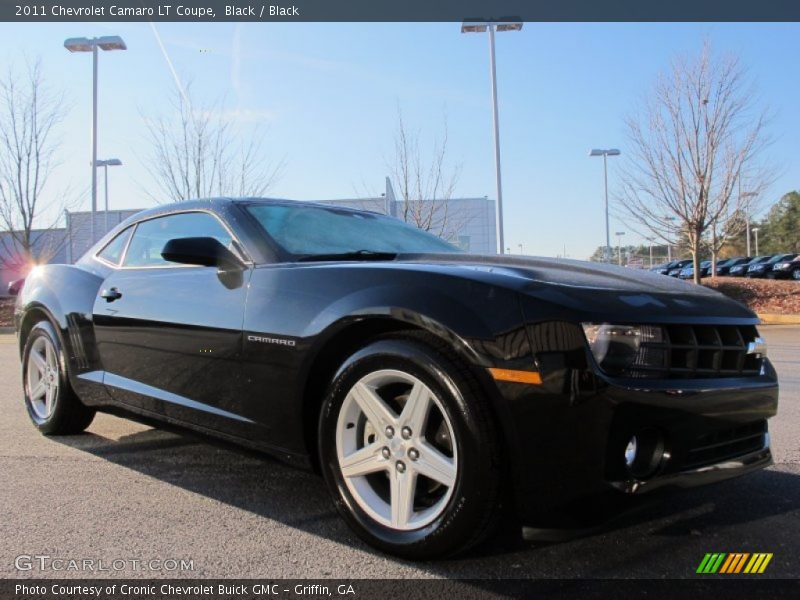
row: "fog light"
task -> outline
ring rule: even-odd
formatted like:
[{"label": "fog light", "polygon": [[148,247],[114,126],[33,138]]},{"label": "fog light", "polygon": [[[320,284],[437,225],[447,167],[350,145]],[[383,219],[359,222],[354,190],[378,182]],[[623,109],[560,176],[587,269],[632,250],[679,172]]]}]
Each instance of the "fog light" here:
[{"label": "fog light", "polygon": [[625,467],[630,475],[637,479],[644,480],[654,475],[661,467],[667,459],[669,455],[665,448],[663,437],[660,431],[654,428],[645,428],[637,431],[629,440],[624,452]]},{"label": "fog light", "polygon": [[627,445],[624,452],[626,466],[630,469],[633,465],[637,457],[638,443],[637,437],[634,435],[630,440]]}]

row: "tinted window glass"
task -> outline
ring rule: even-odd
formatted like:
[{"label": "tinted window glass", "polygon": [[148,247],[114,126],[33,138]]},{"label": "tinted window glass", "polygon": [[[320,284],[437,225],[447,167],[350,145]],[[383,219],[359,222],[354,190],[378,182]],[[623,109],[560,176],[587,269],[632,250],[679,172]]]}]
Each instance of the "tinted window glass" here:
[{"label": "tinted window glass", "polygon": [[211,237],[215,238],[227,247],[231,247],[232,237],[216,218],[206,213],[198,212],[171,215],[141,222],[137,226],[125,257],[124,266],[137,267],[150,266],[175,265],[162,259],[161,252],[168,241],[174,239],[192,237]]},{"label": "tinted window glass", "polygon": [[112,239],[98,255],[100,257],[106,261],[114,265],[118,265],[123,253],[132,229],[130,226]]},{"label": "tinted window glass", "polygon": [[398,253],[457,252],[455,247],[435,236],[394,218],[376,214],[357,212],[331,207],[283,205],[277,204],[253,204],[247,208],[266,231],[279,245],[292,254],[305,256],[344,253],[362,251]]}]

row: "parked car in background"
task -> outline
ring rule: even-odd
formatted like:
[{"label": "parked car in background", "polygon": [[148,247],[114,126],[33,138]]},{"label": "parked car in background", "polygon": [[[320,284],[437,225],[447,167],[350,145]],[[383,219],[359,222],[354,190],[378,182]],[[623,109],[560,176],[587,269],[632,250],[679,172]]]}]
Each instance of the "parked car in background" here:
[{"label": "parked car in background", "polygon": [[758,256],[753,258],[749,261],[745,263],[740,264],[730,268],[729,273],[730,276],[738,277],[742,277],[746,275],[750,266],[751,266],[765,262],[771,258],[771,256]]},{"label": "parked car in background", "polygon": [[[678,277],[681,279],[692,279],[694,276],[694,267],[691,261],[689,264],[680,271]],[[705,277],[708,275],[711,265],[711,260],[706,260],[701,262],[699,267],[700,273],[700,277]]]},{"label": "parked car in background", "polygon": [[791,260],[785,260],[777,262],[773,265],[772,273],[771,274],[773,278],[780,279],[787,279],[791,278],[800,281],[800,254]]},{"label": "parked car in background", "polygon": [[798,254],[778,254],[772,256],[767,260],[760,263],[754,264],[748,267],[747,274],[747,278],[761,278],[772,272],[774,264],[781,262],[794,259]]},{"label": "parked car in background", "polygon": [[743,265],[751,261],[753,257],[735,257],[724,260],[719,263],[718,262],[716,276],[728,276],[732,268],[736,266]]},{"label": "parked car in background", "polygon": [[667,270],[666,275],[673,277],[678,277],[682,269],[688,265],[692,265],[692,259],[683,259],[675,262],[673,266]]},{"label": "parked car in background", "polygon": [[676,265],[681,261],[677,260],[673,260],[652,267],[648,270],[659,274],[666,275],[668,271],[676,267]]}]

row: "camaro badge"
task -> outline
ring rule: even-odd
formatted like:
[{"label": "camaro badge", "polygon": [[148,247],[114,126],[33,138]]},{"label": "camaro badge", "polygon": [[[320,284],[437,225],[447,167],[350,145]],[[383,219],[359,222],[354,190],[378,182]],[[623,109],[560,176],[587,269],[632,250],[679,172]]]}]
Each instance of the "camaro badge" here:
[{"label": "camaro badge", "polygon": [[248,341],[255,342],[272,344],[281,345],[292,347],[296,346],[296,341],[284,338],[264,337],[265,336],[248,335],[247,337]]},{"label": "camaro badge", "polygon": [[773,557],[773,553],[707,553],[696,570],[697,574],[759,574],[764,573],[767,566]]}]

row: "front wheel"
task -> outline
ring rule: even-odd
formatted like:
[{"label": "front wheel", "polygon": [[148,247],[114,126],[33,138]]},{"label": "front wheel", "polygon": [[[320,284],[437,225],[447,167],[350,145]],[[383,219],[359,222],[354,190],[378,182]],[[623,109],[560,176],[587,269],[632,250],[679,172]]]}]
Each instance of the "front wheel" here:
[{"label": "front wheel", "polygon": [[89,426],[96,412],[82,404],[70,386],[66,370],[66,362],[59,339],[52,325],[47,321],[40,321],[33,326],[26,341],[22,356],[24,397],[25,403],[29,416],[37,428],[44,434],[68,434],[79,433]]},{"label": "front wheel", "polygon": [[501,466],[498,440],[486,399],[473,375],[435,339],[416,335],[406,338],[392,338],[374,342],[349,358],[335,376],[321,413],[319,429],[321,468],[338,510],[361,538],[382,550],[410,559],[427,559],[457,553],[485,539],[497,519]]}]

